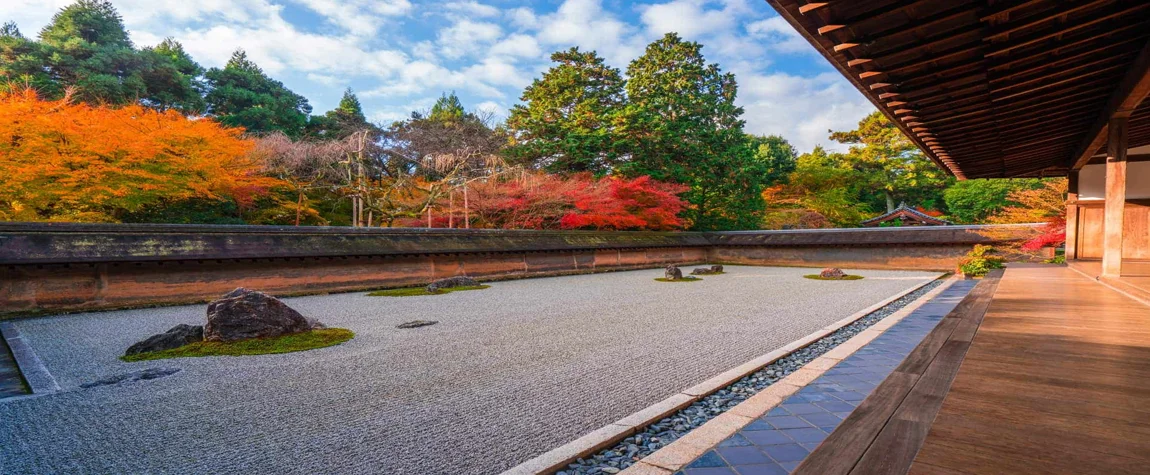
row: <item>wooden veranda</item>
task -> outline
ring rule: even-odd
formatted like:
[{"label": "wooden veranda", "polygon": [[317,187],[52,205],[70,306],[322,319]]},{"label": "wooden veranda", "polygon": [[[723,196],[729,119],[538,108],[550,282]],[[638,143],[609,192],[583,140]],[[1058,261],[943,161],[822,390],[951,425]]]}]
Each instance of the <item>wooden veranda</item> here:
[{"label": "wooden veranda", "polygon": [[981,285],[938,330],[895,376],[891,377],[798,468],[799,473],[1146,473],[1150,461],[1150,387],[1146,383],[1150,366],[1150,100],[1150,3],[1143,0],[890,0],[840,1],[768,0],[769,4],[933,160],[959,179],[1069,176],[1066,255],[1070,267],[1014,266]]}]

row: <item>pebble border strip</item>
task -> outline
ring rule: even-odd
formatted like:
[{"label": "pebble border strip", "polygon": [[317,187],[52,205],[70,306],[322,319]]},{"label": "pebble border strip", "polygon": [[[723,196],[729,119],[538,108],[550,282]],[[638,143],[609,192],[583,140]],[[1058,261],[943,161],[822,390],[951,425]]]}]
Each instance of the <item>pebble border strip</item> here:
[{"label": "pebble border strip", "polygon": [[816,341],[783,357],[734,383],[699,400],[687,407],[646,427],[641,431],[624,439],[617,444],[592,456],[580,458],[555,475],[582,475],[615,474],[635,464],[641,459],[668,445],[699,426],[731,409],[766,388],[916,300],[945,282],[946,278],[939,278],[917,289]]}]

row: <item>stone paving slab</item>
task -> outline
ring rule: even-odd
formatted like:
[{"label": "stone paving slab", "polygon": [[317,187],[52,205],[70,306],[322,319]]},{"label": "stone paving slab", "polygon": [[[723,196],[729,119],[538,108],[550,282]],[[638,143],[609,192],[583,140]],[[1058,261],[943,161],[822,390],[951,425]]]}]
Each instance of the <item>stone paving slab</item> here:
[{"label": "stone paving slab", "polygon": [[962,299],[978,281],[958,281],[929,302],[919,307],[873,340],[829,369],[775,407],[685,465],[676,475],[753,475],[790,473],[870,394]]},{"label": "stone paving slab", "polygon": [[0,338],[0,399],[25,395],[30,393],[30,392],[22,376],[5,338]]},{"label": "stone paving slab", "polygon": [[[202,322],[204,305],[56,316],[15,322],[62,388],[57,394],[0,402],[0,420],[13,421],[13,430],[0,430],[0,473],[302,473],[475,474],[498,473],[642,409],[750,359],[766,353],[935,276],[926,272],[852,271],[868,277],[861,281],[827,282],[801,278],[811,269],[729,266],[727,274],[684,285],[655,282],[663,270],[653,270],[498,282],[487,290],[408,298],[367,297],[361,293],[286,299],[291,306],[330,325],[354,330],[357,338],[339,346],[285,355],[197,358],[125,363],[116,358],[133,342],[177,324]],[[82,383],[143,368],[175,368],[180,372],[155,380],[84,389]],[[396,324],[416,319],[440,320],[435,326],[399,331]]]}]

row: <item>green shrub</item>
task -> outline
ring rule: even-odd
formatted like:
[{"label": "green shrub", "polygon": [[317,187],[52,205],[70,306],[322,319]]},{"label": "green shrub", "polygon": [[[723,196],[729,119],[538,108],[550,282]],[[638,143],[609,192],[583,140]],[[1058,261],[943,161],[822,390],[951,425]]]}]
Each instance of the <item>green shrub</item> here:
[{"label": "green shrub", "polygon": [[959,262],[959,269],[964,275],[979,276],[984,276],[994,269],[1002,268],[1004,260],[1002,257],[991,255],[995,252],[993,247],[988,245],[975,245],[973,249]]}]

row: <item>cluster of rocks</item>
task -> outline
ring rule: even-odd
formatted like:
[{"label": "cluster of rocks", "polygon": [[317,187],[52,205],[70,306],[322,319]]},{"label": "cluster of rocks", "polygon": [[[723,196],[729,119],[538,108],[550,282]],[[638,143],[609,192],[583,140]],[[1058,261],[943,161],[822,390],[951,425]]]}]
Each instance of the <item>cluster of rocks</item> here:
[{"label": "cluster of rocks", "polygon": [[713,265],[707,268],[696,268],[690,273],[693,275],[708,275],[721,274],[725,271],[722,265]]},{"label": "cluster of rocks", "polygon": [[248,339],[272,337],[324,328],[323,324],[314,319],[307,318],[277,299],[264,293],[243,288],[238,288],[218,299],[209,303],[205,326],[180,324],[161,334],[154,335],[129,347],[124,356],[177,348],[194,342],[203,341],[231,342]]},{"label": "cluster of rocks", "polygon": [[838,268],[824,268],[819,275],[821,278],[828,279],[841,279],[846,277],[847,275],[845,272]]},{"label": "cluster of rocks", "polygon": [[674,441],[713,418],[732,408],[895,312],[941,284],[943,280],[937,280],[904,296],[821,339],[796,351],[675,413],[648,426],[640,432],[625,439],[614,446],[589,457],[578,459],[556,475],[592,475],[606,473],[617,473]]},{"label": "cluster of rocks", "polygon": [[453,277],[440,279],[433,282],[426,287],[427,292],[432,293],[436,293],[444,289],[463,287],[473,287],[478,286],[481,284],[471,277],[463,276],[457,276]]},{"label": "cluster of rocks", "polygon": [[668,265],[665,269],[665,280],[683,280],[683,274],[680,268],[676,266],[672,265]]}]

